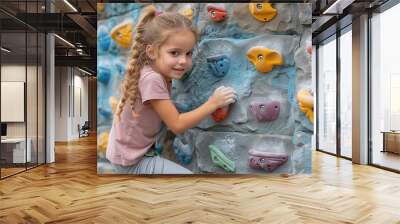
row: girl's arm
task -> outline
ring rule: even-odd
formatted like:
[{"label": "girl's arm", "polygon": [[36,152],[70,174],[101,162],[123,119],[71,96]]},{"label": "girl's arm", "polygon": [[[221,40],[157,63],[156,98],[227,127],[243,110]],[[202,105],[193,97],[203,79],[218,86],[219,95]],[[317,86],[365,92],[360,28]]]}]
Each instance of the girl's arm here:
[{"label": "girl's arm", "polygon": [[180,114],[171,100],[150,100],[151,105],[171,131],[176,134],[180,134],[186,130],[195,126],[203,119],[207,116],[214,112],[217,108],[223,107],[232,103],[235,101],[235,95],[233,89],[224,87],[219,87],[221,88],[216,89],[213,95],[209,99],[209,100],[194,110],[189,112]]}]

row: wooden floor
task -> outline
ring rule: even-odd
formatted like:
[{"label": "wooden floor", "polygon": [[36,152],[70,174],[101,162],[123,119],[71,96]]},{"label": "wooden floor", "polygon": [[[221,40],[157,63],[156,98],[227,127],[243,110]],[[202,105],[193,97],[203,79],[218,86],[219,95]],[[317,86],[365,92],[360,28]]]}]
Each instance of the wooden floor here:
[{"label": "wooden floor", "polygon": [[373,156],[373,163],[379,165],[393,169],[398,170],[400,170],[400,154],[398,154],[390,152],[382,152],[378,150],[375,150]]},{"label": "wooden floor", "polygon": [[58,144],[56,148],[56,163],[39,167],[0,181],[0,223],[172,223],[334,223],[400,223],[400,175],[369,166],[352,165],[350,161],[336,158],[319,152],[313,153],[313,174],[292,176],[287,178],[279,176],[254,176],[244,175],[227,177],[201,176],[177,177],[97,176],[96,171],[96,144],[94,136],[67,144]]}]

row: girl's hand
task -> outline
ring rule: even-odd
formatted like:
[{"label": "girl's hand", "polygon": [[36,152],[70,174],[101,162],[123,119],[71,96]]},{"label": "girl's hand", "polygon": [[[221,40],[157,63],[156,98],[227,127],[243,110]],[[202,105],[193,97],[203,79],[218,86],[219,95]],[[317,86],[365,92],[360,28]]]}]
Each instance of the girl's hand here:
[{"label": "girl's hand", "polygon": [[235,91],[230,87],[220,86],[215,90],[213,94],[208,100],[209,103],[215,107],[215,109],[223,107],[235,102],[236,100]]}]

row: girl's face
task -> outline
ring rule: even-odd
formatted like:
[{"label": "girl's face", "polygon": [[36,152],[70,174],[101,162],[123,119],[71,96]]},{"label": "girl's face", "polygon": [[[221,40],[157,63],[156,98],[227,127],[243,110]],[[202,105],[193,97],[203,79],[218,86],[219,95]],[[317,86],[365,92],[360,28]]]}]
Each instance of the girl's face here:
[{"label": "girl's face", "polygon": [[180,79],[187,71],[191,69],[192,65],[192,51],[195,44],[195,36],[191,31],[187,30],[177,30],[177,32],[172,33],[164,43],[159,49],[154,49],[154,46],[149,45],[146,50],[148,55],[153,62],[153,69],[157,72],[161,74],[167,79]]}]

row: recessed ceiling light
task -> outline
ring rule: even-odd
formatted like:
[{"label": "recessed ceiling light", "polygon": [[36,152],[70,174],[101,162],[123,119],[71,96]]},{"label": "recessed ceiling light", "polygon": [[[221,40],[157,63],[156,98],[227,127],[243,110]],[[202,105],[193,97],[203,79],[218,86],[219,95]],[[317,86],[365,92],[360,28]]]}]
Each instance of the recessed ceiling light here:
[{"label": "recessed ceiling light", "polygon": [[75,45],[74,45],[60,36],[56,34],[53,35],[68,45],[74,48],[75,48]]},{"label": "recessed ceiling light", "polygon": [[93,75],[87,71],[82,69],[78,67],[78,71],[79,70],[84,73],[89,75],[89,76]]},{"label": "recessed ceiling light", "polygon": [[7,53],[10,53],[12,51],[4,47],[1,47],[1,51],[3,51]]},{"label": "recessed ceiling light", "polygon": [[78,12],[78,10],[69,2],[67,1],[69,0],[64,0],[64,1],[73,11]]}]

